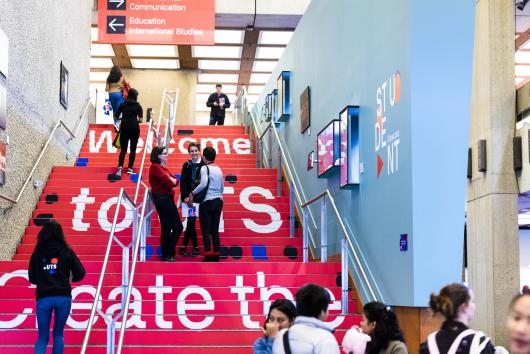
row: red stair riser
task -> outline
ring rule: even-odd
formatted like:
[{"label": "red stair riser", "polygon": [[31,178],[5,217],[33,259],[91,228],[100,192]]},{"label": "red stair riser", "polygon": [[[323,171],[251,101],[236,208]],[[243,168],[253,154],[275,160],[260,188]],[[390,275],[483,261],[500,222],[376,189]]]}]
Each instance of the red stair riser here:
[{"label": "red stair riser", "polygon": [[[129,187],[136,188],[136,183],[131,181],[128,179],[123,179],[119,181],[111,182],[105,179],[103,180],[93,180],[71,181],[68,183],[69,187],[86,188],[88,183],[91,189],[105,188],[112,187],[118,188],[123,187]],[[225,182],[225,187],[243,188],[256,187],[268,189],[275,192],[277,185],[277,181],[241,181],[239,180],[235,183]],[[50,188],[62,187],[66,184],[65,180],[58,180],[52,179],[47,182],[46,189]],[[145,183],[149,186],[149,181],[145,179]]]},{"label": "red stair riser", "polygon": [[[82,176],[94,174],[106,174],[115,172],[115,169],[107,167],[95,166],[78,167],[70,166],[54,166],[52,169],[52,174],[57,173],[65,173],[70,174],[73,176],[80,175]],[[264,176],[276,176],[276,169],[259,169],[254,166],[253,168],[223,168],[223,172],[225,175],[230,174],[234,174],[243,175],[247,174],[254,175],[258,175],[262,172]],[[144,172],[148,174],[149,166],[145,164]]]},{"label": "red stair riser", "polygon": [[[173,346],[163,347],[164,354],[187,354],[191,353],[196,354],[212,354],[217,353],[221,350],[226,350],[231,354],[249,354],[252,350],[252,346],[240,347],[234,347],[206,346],[183,346],[179,347]],[[34,354],[34,345],[28,346],[27,347],[11,346],[0,347],[0,354]],[[128,354],[153,354],[153,347],[138,346],[136,347],[125,344],[123,351]],[[74,346],[70,346],[66,343],[64,351],[64,354],[79,354],[80,350],[80,345]],[[106,354],[107,352],[105,346],[90,346],[89,349],[90,354]]]}]

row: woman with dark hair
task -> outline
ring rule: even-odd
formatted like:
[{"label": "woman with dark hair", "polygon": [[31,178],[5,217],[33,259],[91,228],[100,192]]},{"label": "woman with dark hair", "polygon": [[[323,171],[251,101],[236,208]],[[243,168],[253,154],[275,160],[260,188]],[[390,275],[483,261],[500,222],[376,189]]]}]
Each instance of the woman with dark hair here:
[{"label": "woman with dark hair", "polygon": [[530,291],[527,289],[523,289],[523,292],[512,299],[506,326],[507,326],[507,332],[509,341],[510,353],[515,354],[530,354]]},{"label": "woman with dark hair", "polygon": [[379,302],[371,302],[364,305],[363,310],[362,320],[360,325],[362,332],[370,336],[371,340],[366,344],[366,354],[408,354],[407,348],[404,342],[403,334],[400,328],[398,320],[394,312],[384,304]]},{"label": "woman with dark hair", "polygon": [[171,174],[166,166],[168,153],[166,147],[154,147],[151,153],[150,160],[152,164],[149,171],[149,181],[154,202],[161,224],[161,244],[162,260],[168,262],[175,262],[175,250],[178,240],[183,229],[183,226],[176,206],[174,200],[174,190],[178,185],[178,180]]},{"label": "woman with dark hair", "polygon": [[114,114],[116,119],[122,114],[122,119],[120,129],[120,150],[118,169],[116,175],[121,176],[124,161],[128,146],[130,141],[130,150],[127,174],[133,174],[134,172],[133,168],[136,154],[136,150],[140,132],[139,122],[143,116],[143,107],[137,102],[138,92],[136,89],[130,89],[126,101],[118,107]]},{"label": "woman with dark hair", "polygon": [[495,352],[495,348],[490,341],[483,333],[477,332],[468,328],[468,324],[474,315],[476,306],[473,299],[473,293],[469,288],[462,284],[455,283],[445,286],[438,295],[434,294],[431,295],[429,305],[434,314],[438,313],[444,316],[445,320],[440,330],[429,335],[428,340],[420,345],[420,354],[447,354],[452,347],[451,352],[460,354],[477,353],[489,354]]},{"label": "woman with dark hair", "polygon": [[[123,89],[125,82],[125,78],[122,72],[120,67],[118,65],[114,65],[111,69],[107,77],[105,90],[109,93],[109,99],[112,109],[114,113],[118,110],[119,106],[124,102],[123,93]],[[116,114],[114,114],[115,123],[115,127],[119,129],[119,114],[116,120]]]},{"label": "woman with dark hair", "polygon": [[296,315],[296,309],[292,301],[285,299],[278,299],[271,304],[268,315],[263,327],[262,331],[264,335],[256,340],[253,347],[253,354],[271,354],[275,338],[279,331],[290,327],[294,322]]},{"label": "woman with dark hair", "polygon": [[61,225],[56,220],[49,220],[39,232],[36,246],[30,260],[28,271],[29,282],[36,285],[36,312],[38,328],[38,339],[35,346],[35,354],[44,354],[49,340],[51,317],[54,312],[53,345],[53,354],[62,354],[64,349],[64,340],[63,335],[65,326],[70,313],[72,301],[70,279],[74,282],[81,281],[85,275],[85,269],[75,253],[66,242]]},{"label": "woman with dark hair", "polygon": [[[184,204],[189,202],[189,195],[192,190],[192,185],[200,176],[199,172],[202,166],[204,165],[200,154],[200,144],[194,141],[191,141],[188,146],[188,152],[190,156],[190,159],[184,163],[182,167],[180,184],[181,196],[181,200]],[[183,256],[189,255],[195,257],[200,256],[197,237],[196,226],[196,215],[187,215],[186,229],[180,253]],[[193,252],[187,253],[186,250],[188,244],[191,239],[193,247]]]}]

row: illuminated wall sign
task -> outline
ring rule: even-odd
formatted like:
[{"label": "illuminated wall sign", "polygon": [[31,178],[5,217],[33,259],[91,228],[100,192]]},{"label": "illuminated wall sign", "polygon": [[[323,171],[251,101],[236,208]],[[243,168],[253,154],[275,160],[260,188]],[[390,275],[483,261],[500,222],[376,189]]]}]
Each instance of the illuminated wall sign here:
[{"label": "illuminated wall sign", "polygon": [[317,135],[318,170],[318,177],[328,177],[336,168],[340,166],[340,120],[333,120]]},{"label": "illuminated wall sign", "polygon": [[210,45],[214,44],[215,14],[215,0],[99,0],[98,13],[99,42],[107,43],[138,44],[171,44]]},{"label": "illuminated wall sign", "polygon": [[360,177],[359,158],[360,154],[359,143],[359,106],[348,106],[340,112],[340,188],[344,189],[348,189],[360,183]]},{"label": "illuminated wall sign", "polygon": [[0,29],[0,75],[3,75],[6,79],[8,76],[8,70],[9,48],[9,40],[6,34]]},{"label": "illuminated wall sign", "polygon": [[266,122],[270,122],[271,121],[272,113],[272,94],[268,94],[266,97],[264,106],[265,114],[265,120]]},{"label": "illuminated wall sign", "polygon": [[279,122],[283,122],[287,121],[291,113],[291,109],[290,105],[291,101],[290,92],[290,71],[282,71],[278,78],[277,83],[278,96],[277,119]]},{"label": "illuminated wall sign", "polygon": [[278,90],[276,89],[274,89],[271,94],[271,106],[272,118],[276,123],[278,120]]}]

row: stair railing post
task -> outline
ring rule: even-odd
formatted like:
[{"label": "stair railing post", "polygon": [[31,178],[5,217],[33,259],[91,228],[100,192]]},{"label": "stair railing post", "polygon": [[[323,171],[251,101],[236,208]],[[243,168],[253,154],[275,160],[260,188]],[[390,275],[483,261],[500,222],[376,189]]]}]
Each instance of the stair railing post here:
[{"label": "stair railing post", "polygon": [[277,172],[277,197],[281,197],[282,195],[282,185],[283,181],[282,172],[282,162],[281,151],[278,146],[277,152],[278,152]]},{"label": "stair railing post", "polygon": [[342,314],[345,315],[348,313],[348,266],[348,248],[347,241],[345,236],[343,236],[341,246],[341,287],[342,293],[341,302]]},{"label": "stair railing post", "polygon": [[[272,161],[273,157],[272,148],[272,125],[268,133],[268,168],[272,168]],[[271,124],[274,124],[272,121]]]},{"label": "stair railing post", "polygon": [[327,262],[327,208],[327,204],[325,196],[322,200],[321,207],[321,262]]},{"label": "stair railing post", "polygon": [[295,207],[294,202],[295,204],[294,187],[292,180],[289,184],[289,218],[290,234],[290,238],[294,238],[295,234]]},{"label": "stair railing post", "polygon": [[257,168],[261,168],[262,167],[261,164],[262,155],[261,144],[261,140],[258,138],[256,138],[256,158],[257,156],[256,164]]},{"label": "stair railing post", "polygon": [[129,246],[122,248],[122,289],[121,306],[121,310],[123,311],[125,304],[126,294],[128,286],[129,260]]},{"label": "stair railing post", "polygon": [[302,211],[303,227],[303,262],[306,263],[308,262],[308,246],[309,248],[308,239],[308,235],[309,231],[308,229],[309,225],[308,220],[308,213],[305,207]]},{"label": "stair railing post", "polygon": [[107,344],[106,353],[109,354],[114,354],[115,346],[115,333],[116,329],[115,324],[115,320],[111,320],[108,324],[107,331]]}]

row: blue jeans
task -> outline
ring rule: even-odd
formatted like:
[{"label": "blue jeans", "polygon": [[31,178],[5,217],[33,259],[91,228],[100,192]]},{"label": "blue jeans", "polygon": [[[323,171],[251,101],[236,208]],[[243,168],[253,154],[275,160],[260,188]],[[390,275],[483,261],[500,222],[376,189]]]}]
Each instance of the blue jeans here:
[{"label": "blue jeans", "polygon": [[122,94],[122,92],[113,92],[109,93],[109,99],[113,112],[114,115],[118,108],[124,101]]},{"label": "blue jeans", "polygon": [[210,125],[216,125],[217,122],[217,125],[224,125],[224,123],[225,117],[210,116],[209,126]]},{"label": "blue jeans", "polygon": [[54,341],[52,354],[62,354],[64,349],[64,328],[70,313],[72,300],[71,296],[49,296],[37,300],[36,311],[38,327],[38,339],[35,348],[35,354],[45,354],[49,339],[51,318],[54,311],[55,317],[53,332]]}]

